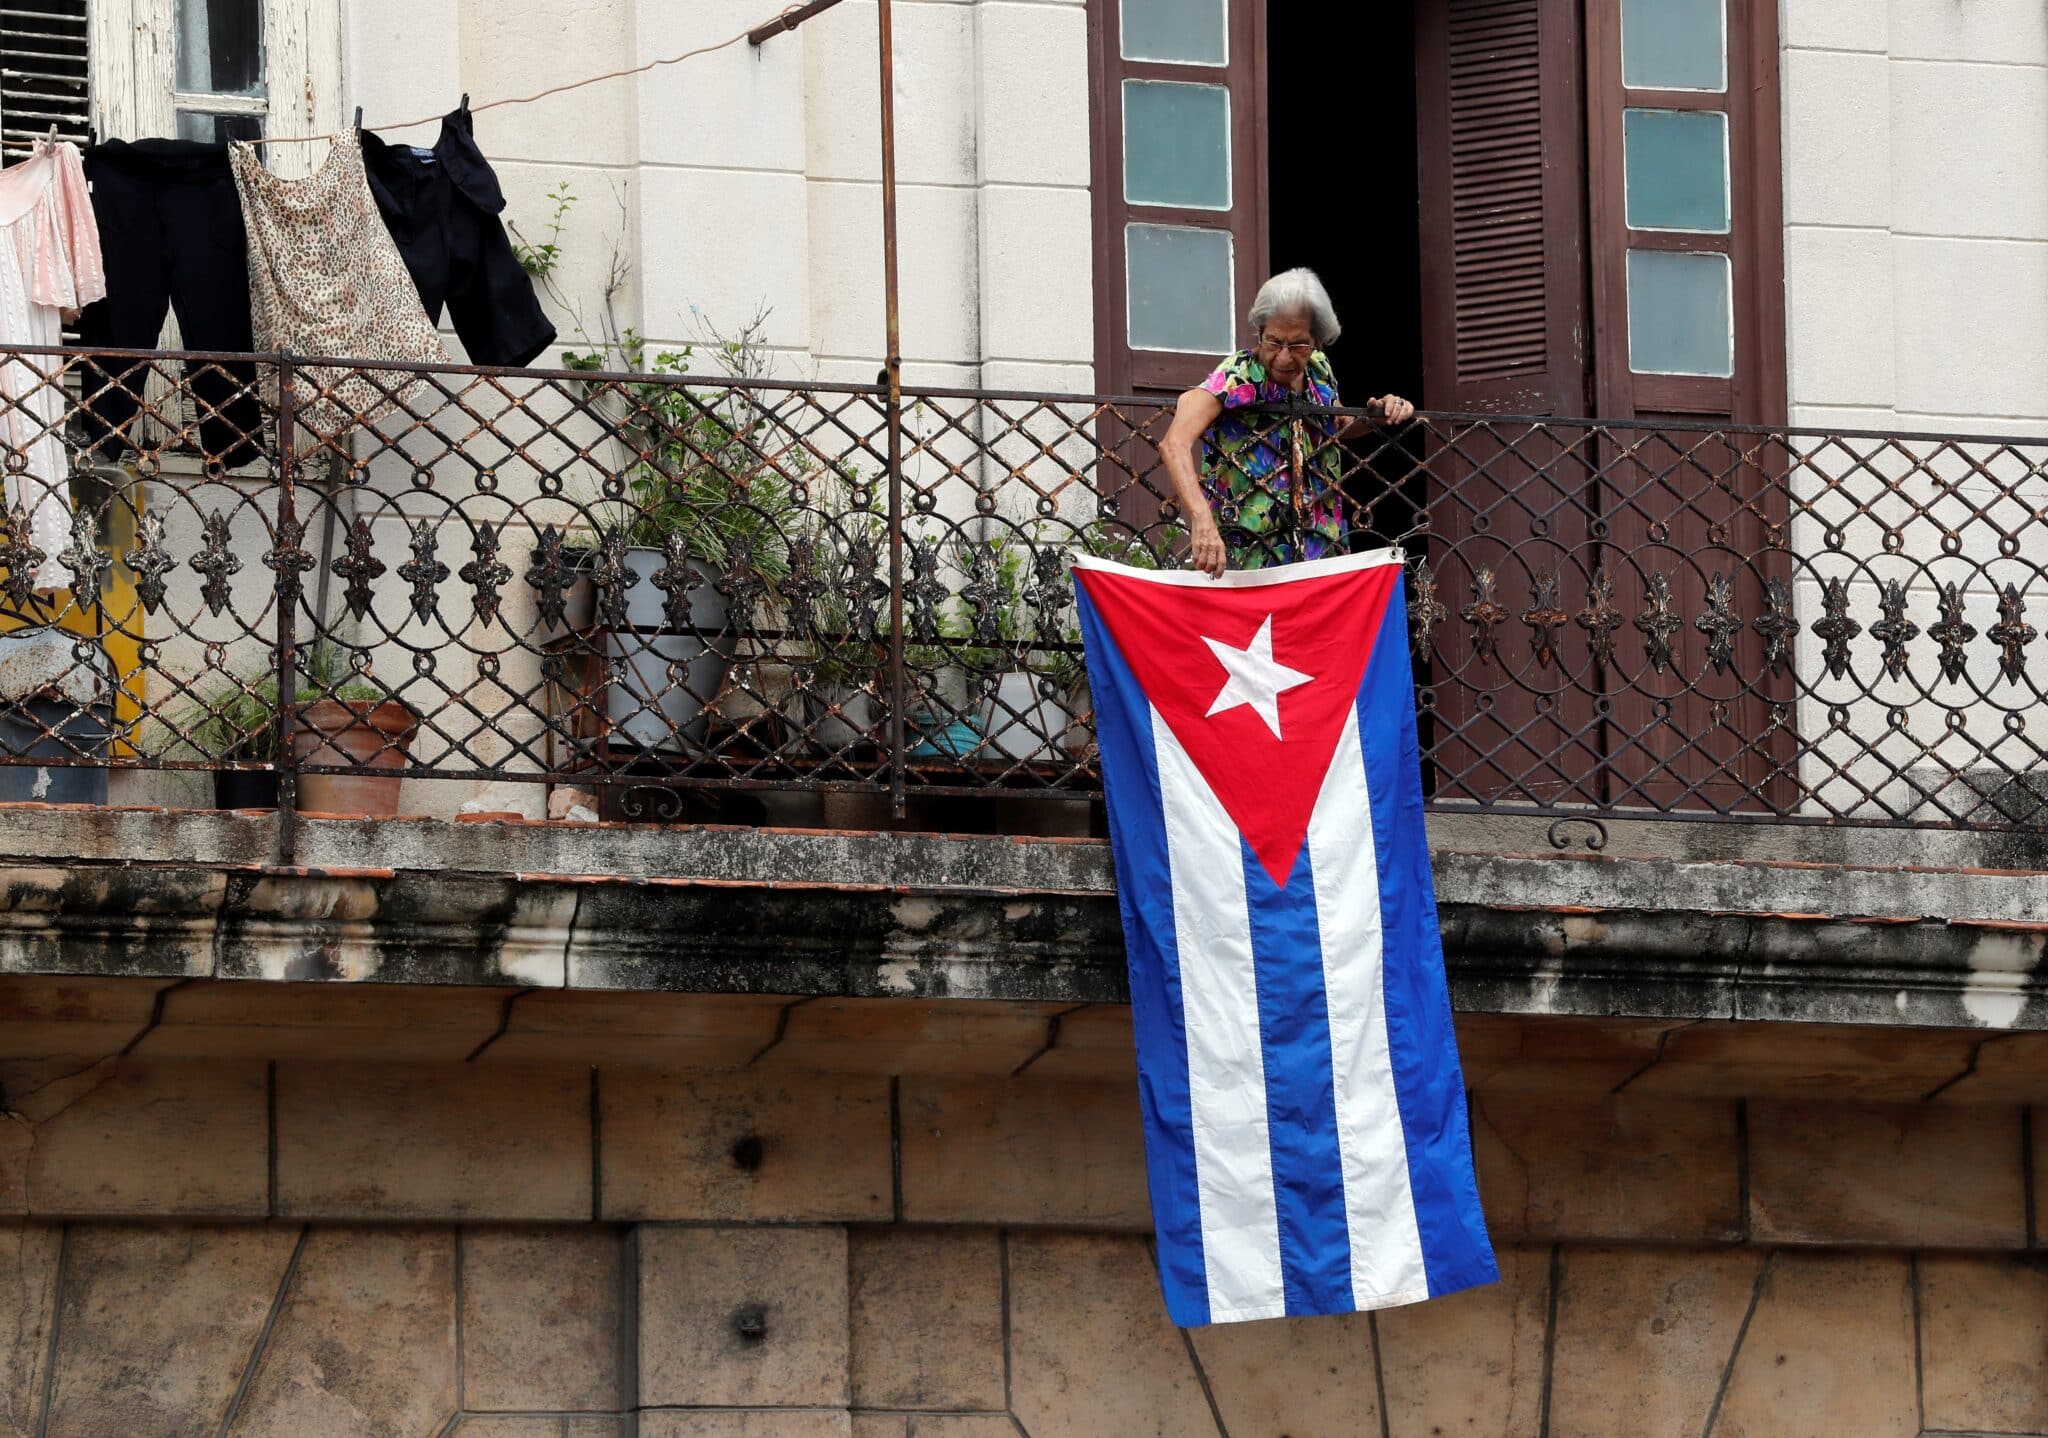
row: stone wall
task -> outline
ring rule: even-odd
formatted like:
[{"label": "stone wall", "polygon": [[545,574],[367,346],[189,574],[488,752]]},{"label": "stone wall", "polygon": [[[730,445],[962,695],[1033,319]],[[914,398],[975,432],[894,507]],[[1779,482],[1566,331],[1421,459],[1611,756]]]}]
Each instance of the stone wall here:
[{"label": "stone wall", "polygon": [[[948,1072],[918,1073],[913,1042],[890,1074],[555,1065],[44,1057],[1,1065],[0,1200],[13,1242],[0,1244],[0,1398],[13,1434],[460,1434],[475,1437],[939,1438],[1309,1435],[2048,1434],[2048,1274],[2036,1198],[2048,1176],[2041,1074],[2021,1072],[1922,1102],[1853,1102],[1860,1062],[1774,1071],[1767,1051],[1730,1044],[1723,1064],[1617,1074],[1600,1049],[1562,1029],[1473,1062],[1476,1162],[1506,1281],[1489,1289],[1379,1315],[1177,1331],[1165,1322],[1152,1263],[1135,1097],[1129,1078],[1090,1080],[1090,1048],[1055,1049],[1021,1078],[965,1076],[972,1050],[925,1048]],[[1896,1074],[1932,1073],[1908,1034],[1892,1037]]]}]

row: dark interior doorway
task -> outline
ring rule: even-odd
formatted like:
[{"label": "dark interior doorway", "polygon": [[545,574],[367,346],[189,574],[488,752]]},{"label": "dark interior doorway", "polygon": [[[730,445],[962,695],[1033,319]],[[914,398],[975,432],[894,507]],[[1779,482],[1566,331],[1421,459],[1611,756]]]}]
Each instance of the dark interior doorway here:
[{"label": "dark interior doorway", "polygon": [[1330,355],[1342,395],[1351,404],[1390,391],[1420,401],[1422,380],[1415,48],[1412,9],[1408,4],[1312,4],[1293,2],[1267,6],[1269,176],[1271,261],[1274,271],[1305,265],[1317,271],[1330,293],[1345,333]]}]

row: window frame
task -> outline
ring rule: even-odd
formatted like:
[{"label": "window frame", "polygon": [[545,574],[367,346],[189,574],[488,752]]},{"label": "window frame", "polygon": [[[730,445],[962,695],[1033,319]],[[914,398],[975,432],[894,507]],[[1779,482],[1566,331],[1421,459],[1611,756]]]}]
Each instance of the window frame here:
[{"label": "window frame", "polygon": [[[1242,344],[1243,309],[1268,272],[1266,34],[1263,0],[1226,0],[1224,64],[1125,60],[1121,54],[1121,0],[1087,0],[1087,23],[1090,64],[1097,388],[1111,394],[1175,393],[1199,383],[1220,357],[1216,354],[1136,348],[1130,343],[1125,250],[1125,229],[1133,223],[1225,231],[1231,236],[1233,283],[1231,333]],[[1231,203],[1227,210],[1184,208],[1126,202],[1123,160],[1123,85],[1126,80],[1222,85],[1227,91],[1230,121]]]},{"label": "window frame", "polygon": [[[102,137],[176,136],[179,107],[262,116],[267,138],[293,139],[344,130],[342,0],[262,0],[262,96],[228,96],[179,91],[176,72],[177,0],[92,0],[88,50],[94,123]],[[307,175],[325,155],[319,144],[278,146],[265,152],[265,163],[287,178]]]},{"label": "window frame", "polygon": [[[1585,13],[1588,234],[1592,297],[1595,412],[1615,419],[1649,415],[1714,418],[1757,424],[1783,424],[1786,408],[1783,230],[1777,12],[1770,0],[1725,0],[1726,90],[1716,91],[1627,87],[1622,72],[1621,0],[1589,0]],[[1732,374],[1727,378],[1638,372],[1631,367],[1626,256],[1630,249],[1725,254],[1731,266]],[[1726,113],[1730,224],[1726,234],[1629,228],[1626,216],[1624,111],[1641,108]]]}]

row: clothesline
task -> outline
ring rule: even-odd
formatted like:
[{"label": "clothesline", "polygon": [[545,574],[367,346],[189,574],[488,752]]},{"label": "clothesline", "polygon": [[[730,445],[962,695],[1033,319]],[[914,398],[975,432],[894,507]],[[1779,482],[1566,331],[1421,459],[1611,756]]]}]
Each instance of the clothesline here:
[{"label": "clothesline", "polygon": [[[610,80],[628,77],[725,49],[776,23],[789,21],[795,13],[808,7],[802,3],[792,3],[785,6],[770,19],[752,24],[727,39],[634,67],[616,70],[553,86],[530,95],[496,99],[468,107],[472,113],[502,106],[528,104],[554,95]],[[271,145],[339,140],[344,137],[341,132],[293,137],[266,137],[261,143]],[[442,117],[437,113],[411,121],[391,122],[369,128],[380,130],[399,130],[432,123]]]}]

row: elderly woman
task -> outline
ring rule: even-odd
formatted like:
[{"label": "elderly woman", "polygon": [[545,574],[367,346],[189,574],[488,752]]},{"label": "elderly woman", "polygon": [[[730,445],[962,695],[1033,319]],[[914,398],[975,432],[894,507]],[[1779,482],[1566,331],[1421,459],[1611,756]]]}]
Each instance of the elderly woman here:
[{"label": "elderly woman", "polygon": [[[1341,332],[1326,290],[1313,271],[1299,267],[1274,276],[1260,288],[1248,315],[1256,346],[1225,358],[1201,386],[1181,395],[1161,453],[1189,528],[1192,565],[1215,578],[1232,564],[1246,569],[1345,552],[1346,526],[1340,490],[1342,463],[1335,441],[1347,426],[1339,417],[1312,413],[1291,421],[1277,413],[1248,410],[1297,402],[1326,409],[1340,403],[1325,350]],[[1367,415],[1385,424],[1401,423],[1413,415],[1412,403],[1389,393],[1366,402]],[[1203,448],[1201,472],[1197,471],[1196,446]]]}]

